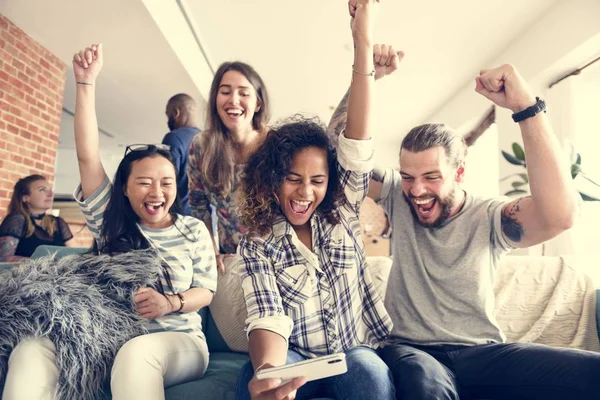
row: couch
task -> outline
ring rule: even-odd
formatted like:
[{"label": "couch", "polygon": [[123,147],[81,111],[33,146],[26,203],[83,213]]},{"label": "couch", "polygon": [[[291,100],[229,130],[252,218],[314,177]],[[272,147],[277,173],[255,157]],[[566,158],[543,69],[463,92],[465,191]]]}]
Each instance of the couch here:
[{"label": "couch", "polygon": [[[571,267],[567,261],[558,257],[544,257],[510,256],[502,265],[496,280],[497,313],[501,327],[505,330],[509,341],[531,341],[558,346],[565,346],[600,351],[598,335],[600,331],[600,307],[596,307],[600,300],[600,290],[590,289],[590,281]],[[202,379],[168,388],[165,392],[167,400],[218,399],[231,400],[235,399],[235,387],[238,373],[242,365],[250,359],[237,342],[233,347],[239,351],[232,351],[221,334],[210,309],[206,308],[200,311],[203,321],[203,327],[210,352],[210,360],[208,370]],[[567,279],[564,286],[568,286],[573,295],[574,300],[567,304],[571,311],[583,313],[593,312],[592,318],[588,321],[584,318],[577,318],[580,326],[572,328],[573,334],[564,334],[565,325],[573,325],[570,321],[545,315],[560,315],[561,300],[568,299],[558,282]],[[391,264],[389,258],[379,257],[369,258],[369,263],[377,289],[385,292],[385,283]],[[85,251],[85,249],[40,246],[31,257],[39,257],[57,252],[58,256]],[[0,263],[0,272],[16,264]],[[522,296],[523,291],[532,292],[536,295],[526,298]],[[522,302],[544,303],[533,306],[529,304],[524,307]],[[107,389],[104,399],[111,399]],[[552,329],[562,334],[553,336]],[[553,282],[546,285],[539,282]],[[559,280],[553,276],[563,276]],[[241,319],[238,324],[244,324]],[[231,338],[226,334],[230,342]]]}]

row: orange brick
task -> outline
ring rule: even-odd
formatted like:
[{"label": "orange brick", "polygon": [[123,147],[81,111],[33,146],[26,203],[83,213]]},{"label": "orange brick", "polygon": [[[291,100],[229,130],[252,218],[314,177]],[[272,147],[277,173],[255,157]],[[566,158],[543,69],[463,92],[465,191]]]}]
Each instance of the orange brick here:
[{"label": "orange brick", "polygon": [[15,121],[15,117],[13,115],[9,114],[3,114],[2,119],[8,123],[10,124],[12,123],[13,125]]},{"label": "orange brick", "polygon": [[21,114],[21,109],[14,106],[10,106],[9,112],[15,116],[20,117],[22,113]]},{"label": "orange brick", "polygon": [[12,89],[11,85],[6,81],[0,81],[0,91],[4,94],[5,94],[9,93]]},{"label": "orange brick", "polygon": [[4,17],[1,14],[0,16],[0,29],[4,30],[8,30],[9,26],[8,20]]},{"label": "orange brick", "polygon": [[9,31],[11,35],[13,35],[15,38],[20,39],[24,36],[24,32],[20,29],[13,25],[9,27]]},{"label": "orange brick", "polygon": [[15,38],[12,36],[6,31],[1,31],[0,34],[0,38],[4,39],[6,43],[11,43],[9,44],[14,45],[16,42]]},{"label": "orange brick", "polygon": [[24,72],[26,67],[25,68],[25,64],[19,60],[15,58],[12,62],[12,65],[19,70]]},{"label": "orange brick", "polygon": [[26,121],[20,118],[16,118],[16,122],[17,126],[21,128],[25,128],[26,130],[28,123]]}]

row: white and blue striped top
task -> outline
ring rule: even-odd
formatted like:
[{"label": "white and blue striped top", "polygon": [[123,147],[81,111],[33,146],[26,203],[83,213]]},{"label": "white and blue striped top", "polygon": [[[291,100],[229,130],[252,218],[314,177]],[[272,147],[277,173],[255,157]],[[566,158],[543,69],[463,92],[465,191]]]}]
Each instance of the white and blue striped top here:
[{"label": "white and blue striped top", "polygon": [[[138,225],[140,230],[171,268],[170,276],[174,290],[181,293],[193,287],[205,288],[215,292],[217,283],[217,274],[216,261],[210,235],[204,223],[193,217],[178,215],[176,221],[172,226],[161,229],[153,229]],[[74,198],[78,202],[86,220],[87,225],[95,239],[99,240],[105,210],[110,198],[112,185],[108,177],[98,190],[87,199],[83,200],[81,184],[75,189]],[[197,312],[180,312],[167,314],[157,319],[149,321],[148,328],[150,332],[170,331],[187,332],[193,332],[204,338],[202,331],[201,318]],[[166,294],[173,294],[168,287],[163,277],[163,285]]]}]

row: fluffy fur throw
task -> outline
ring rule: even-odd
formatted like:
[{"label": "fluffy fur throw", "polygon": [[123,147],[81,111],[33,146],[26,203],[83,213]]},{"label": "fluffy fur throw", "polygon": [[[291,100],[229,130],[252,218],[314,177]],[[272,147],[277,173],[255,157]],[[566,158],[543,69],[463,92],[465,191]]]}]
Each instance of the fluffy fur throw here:
[{"label": "fluffy fur throw", "polygon": [[102,386],[109,376],[115,356],[122,345],[132,338],[147,332],[144,321],[133,309],[132,294],[138,287],[149,286],[154,287],[161,269],[160,260],[151,249],[112,256],[83,254],[59,258],[51,256],[31,260],[0,275],[0,394],[6,376],[8,359],[13,348],[24,338],[29,336],[49,338],[56,347],[56,364],[60,372],[59,381],[54,398],[64,400],[100,398]]}]

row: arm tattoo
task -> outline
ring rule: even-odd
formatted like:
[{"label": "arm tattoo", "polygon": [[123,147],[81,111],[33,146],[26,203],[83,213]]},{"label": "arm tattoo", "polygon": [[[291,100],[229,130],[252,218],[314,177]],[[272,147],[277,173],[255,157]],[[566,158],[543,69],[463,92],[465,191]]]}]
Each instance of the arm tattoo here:
[{"label": "arm tattoo", "polygon": [[16,256],[14,255],[19,242],[19,240],[11,236],[0,237],[0,262],[12,262],[22,260],[27,258],[24,257]]},{"label": "arm tattoo", "polygon": [[347,117],[347,112],[348,102],[350,91],[349,89],[340,102],[333,114],[328,127],[328,132],[331,139],[335,140],[335,143],[337,143],[337,139],[346,125]]},{"label": "arm tattoo", "polygon": [[502,212],[501,217],[501,226],[503,232],[507,238],[514,242],[520,242],[524,235],[524,229],[521,223],[517,221],[516,213],[522,211],[520,204],[521,201],[526,198],[520,198],[509,209],[508,207]]}]

